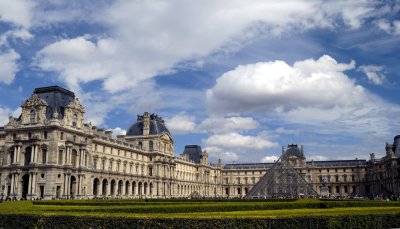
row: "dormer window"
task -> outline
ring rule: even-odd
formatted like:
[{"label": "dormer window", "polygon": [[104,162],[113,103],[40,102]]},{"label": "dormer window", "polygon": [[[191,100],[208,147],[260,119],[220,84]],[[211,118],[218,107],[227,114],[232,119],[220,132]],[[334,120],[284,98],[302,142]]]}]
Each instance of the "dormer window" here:
[{"label": "dormer window", "polygon": [[31,110],[30,113],[30,123],[36,123],[36,114],[35,110]]},{"label": "dormer window", "polygon": [[72,122],[72,126],[75,127],[77,126],[77,122],[78,118],[77,119],[77,114],[73,114]]}]

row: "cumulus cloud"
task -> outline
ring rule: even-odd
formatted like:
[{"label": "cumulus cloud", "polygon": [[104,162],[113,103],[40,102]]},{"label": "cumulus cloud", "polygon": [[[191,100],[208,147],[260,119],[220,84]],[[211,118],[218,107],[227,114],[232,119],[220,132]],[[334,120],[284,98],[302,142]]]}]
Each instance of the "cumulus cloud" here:
[{"label": "cumulus cloud", "polygon": [[169,130],[173,135],[176,134],[185,134],[193,132],[196,128],[195,117],[181,113],[169,119],[166,119],[166,124]]},{"label": "cumulus cloud", "polygon": [[388,110],[395,112],[400,107],[388,103],[373,95],[346,75],[344,72],[355,68],[354,60],[346,64],[339,63],[331,57],[325,55],[317,60],[309,59],[296,62],[291,66],[282,61],[263,62],[241,66],[224,74],[218,78],[215,86],[206,92],[206,103],[210,111],[222,113],[267,112],[270,116],[288,123],[297,123],[321,126],[331,125],[329,129],[357,131],[374,131],[384,133],[388,133],[392,116]]},{"label": "cumulus cloud", "polygon": [[[356,86],[353,81],[343,74],[344,70],[354,69],[354,62],[347,64],[339,64],[331,57],[326,55],[316,60],[310,59],[303,61],[299,61],[290,66],[283,61],[263,62],[243,66],[239,66],[235,69],[225,73],[218,79],[215,86],[207,91],[207,104],[210,110],[214,110],[224,112],[240,112],[248,110],[291,110],[300,107],[327,106],[331,106],[337,103],[346,104],[351,100],[358,99],[358,94],[363,93],[364,89],[360,86]],[[350,98],[352,94],[356,95],[354,99]]]},{"label": "cumulus cloud", "polygon": [[364,65],[359,67],[359,70],[366,74],[367,77],[370,82],[376,85],[381,85],[385,82],[386,78],[386,77],[383,72],[384,70],[383,66],[369,65]]},{"label": "cumulus cloud", "polygon": [[217,133],[228,133],[234,131],[251,130],[256,129],[259,125],[259,123],[251,117],[238,117],[240,116],[226,117],[213,116],[204,120],[199,124],[198,128],[206,132]]},{"label": "cumulus cloud", "polygon": [[19,107],[13,111],[13,110],[7,107],[0,107],[0,126],[3,126],[9,122],[9,117],[12,116],[18,118],[20,116],[21,112],[21,108]]},{"label": "cumulus cloud", "polygon": [[9,119],[10,114],[11,116],[12,110],[8,108],[0,107],[0,126],[3,126],[8,123]]},{"label": "cumulus cloud", "polygon": [[126,135],[127,130],[126,132],[126,130],[119,127],[117,127],[113,129],[109,129],[109,131],[112,131],[112,137],[115,138],[119,135]]},{"label": "cumulus cloud", "polygon": [[272,163],[278,160],[280,158],[276,156],[266,156],[262,158],[261,161],[263,163]]},{"label": "cumulus cloud", "polygon": [[205,147],[204,150],[206,150],[209,155],[215,158],[221,159],[226,162],[231,162],[235,161],[239,159],[239,155],[236,153],[231,151],[227,151],[221,148],[212,146],[210,147]]},{"label": "cumulus cloud", "polygon": [[[305,30],[320,27],[335,27],[338,17],[351,28],[357,28],[365,19],[373,14],[374,5],[367,1],[354,3],[350,2],[334,3],[302,1],[282,1],[278,2],[262,1],[255,1],[250,4],[240,1],[205,1],[195,3],[179,0],[165,2],[153,1],[146,2],[126,1],[115,1],[112,5],[104,6],[102,11],[89,11],[86,19],[110,28],[110,33],[102,37],[78,37],[70,39],[63,39],[43,48],[36,58],[36,65],[44,70],[57,72],[61,74],[60,79],[65,79],[70,87],[75,86],[80,82],[89,82],[95,80],[102,80],[104,89],[112,93],[134,87],[143,80],[162,74],[170,72],[181,63],[190,60],[196,60],[219,50],[227,48],[241,40],[249,40],[263,33],[279,33],[294,29]],[[74,3],[76,10],[66,10],[73,18],[77,18],[81,8],[86,8]],[[50,20],[56,22],[67,19],[65,18]],[[52,15],[50,10],[46,15]],[[55,8],[60,8],[58,3]]]},{"label": "cumulus cloud", "polygon": [[254,150],[259,150],[269,148],[276,147],[276,143],[274,143],[266,139],[261,136],[250,136],[242,135],[238,133],[232,132],[233,133],[221,134],[217,134],[209,136],[203,143],[207,146],[213,146],[232,149],[234,148]]},{"label": "cumulus cloud", "polygon": [[29,28],[31,25],[33,13],[34,8],[36,4],[33,1],[25,0],[14,1],[0,0],[0,21],[7,22],[19,27]]},{"label": "cumulus cloud", "polygon": [[6,84],[11,84],[15,78],[15,74],[19,71],[19,68],[17,62],[20,58],[20,55],[17,53],[12,49],[11,49],[6,52],[2,53],[0,53],[0,81],[1,81]]}]

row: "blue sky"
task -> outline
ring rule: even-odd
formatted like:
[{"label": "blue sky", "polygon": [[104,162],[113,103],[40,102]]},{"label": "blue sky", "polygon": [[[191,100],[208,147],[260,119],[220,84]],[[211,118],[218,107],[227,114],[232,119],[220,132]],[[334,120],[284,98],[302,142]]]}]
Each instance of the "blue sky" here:
[{"label": "blue sky", "polygon": [[9,115],[19,116],[19,106],[33,91],[35,87],[59,85],[74,91],[86,108],[86,120],[118,134],[124,133],[136,120],[136,116],[146,111],[159,114],[165,119],[175,141],[175,154],[181,154],[185,144],[199,144],[209,153],[212,162],[221,157],[225,163],[237,162],[270,162],[280,157],[282,145],[295,143],[304,145],[306,157],[313,160],[368,158],[370,152],[384,156],[384,144],[399,133],[400,95],[400,1],[374,1],[370,0],[352,1],[226,1],[186,1],[182,0],[162,1],[12,1],[0,0],[0,125],[7,123]]}]

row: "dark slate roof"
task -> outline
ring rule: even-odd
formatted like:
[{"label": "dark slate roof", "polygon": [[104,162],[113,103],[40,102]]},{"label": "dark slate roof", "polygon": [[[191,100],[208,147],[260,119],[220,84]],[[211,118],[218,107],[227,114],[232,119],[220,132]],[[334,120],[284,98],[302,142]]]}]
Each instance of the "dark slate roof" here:
[{"label": "dark slate roof", "polygon": [[267,169],[272,167],[274,163],[245,163],[243,164],[225,164],[223,168],[226,169]]},{"label": "dark slate roof", "polygon": [[[164,132],[170,133],[166,126],[165,125],[163,120],[159,117],[153,114],[151,115],[150,116],[150,129],[149,134],[152,135],[156,135],[160,134]],[[126,136],[139,136],[143,135],[143,116],[138,116],[138,121],[131,126],[128,130]]]},{"label": "dark slate roof", "polygon": [[51,119],[53,114],[55,111],[59,114],[59,118],[63,118],[64,116],[64,110],[67,105],[72,101],[75,99],[75,94],[72,92],[68,90],[58,86],[48,86],[50,87],[45,87],[37,88],[34,90],[34,94],[38,95],[39,97],[47,102],[48,106],[46,112],[46,118]]},{"label": "dark slate roof", "polygon": [[288,145],[288,147],[286,151],[285,150],[284,155],[289,156],[294,156],[298,157],[303,158],[304,156],[303,152],[299,149],[297,145],[291,144],[293,145]]},{"label": "dark slate roof", "polygon": [[189,160],[190,160],[196,163],[200,163],[200,161],[203,156],[201,147],[197,145],[186,145],[184,150],[183,154],[189,155]]},{"label": "dark slate roof", "polygon": [[367,165],[367,161],[365,160],[332,160],[328,161],[306,161],[307,165],[312,165],[312,164],[317,167],[339,167],[354,166],[358,166],[356,165],[362,166]]}]

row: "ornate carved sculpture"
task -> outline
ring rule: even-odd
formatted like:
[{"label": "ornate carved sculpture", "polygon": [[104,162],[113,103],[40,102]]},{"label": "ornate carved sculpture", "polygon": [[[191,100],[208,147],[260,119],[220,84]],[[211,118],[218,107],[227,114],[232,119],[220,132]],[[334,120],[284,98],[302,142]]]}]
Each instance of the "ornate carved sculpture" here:
[{"label": "ornate carved sculpture", "polygon": [[37,94],[32,94],[30,98],[24,101],[21,106],[23,108],[35,107],[40,106],[48,106],[47,102],[39,97]]}]

